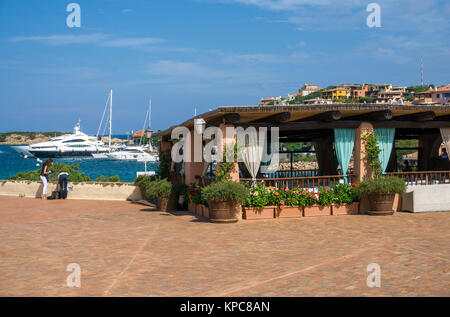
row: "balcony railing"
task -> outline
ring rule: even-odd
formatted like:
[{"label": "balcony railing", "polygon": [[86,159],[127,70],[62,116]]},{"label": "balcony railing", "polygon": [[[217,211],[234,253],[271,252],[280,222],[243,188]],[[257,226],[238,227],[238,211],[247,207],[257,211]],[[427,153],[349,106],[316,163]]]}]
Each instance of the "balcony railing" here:
[{"label": "balcony railing", "polygon": [[[341,175],[333,175],[329,176],[300,177],[273,178],[259,178],[255,180],[258,182],[263,182],[267,187],[271,186],[282,189],[288,188],[291,189],[297,187],[310,189],[316,192],[320,187],[327,188],[332,187],[335,183],[344,182],[344,177]],[[241,178],[240,181],[244,183],[249,184],[253,181],[249,178]],[[347,176],[349,183],[353,183],[354,175],[352,174]]]},{"label": "balcony railing", "polygon": [[415,172],[398,172],[386,173],[386,175],[395,176],[404,179],[406,185],[411,186],[425,185],[444,184],[450,184],[450,171],[419,171]]}]

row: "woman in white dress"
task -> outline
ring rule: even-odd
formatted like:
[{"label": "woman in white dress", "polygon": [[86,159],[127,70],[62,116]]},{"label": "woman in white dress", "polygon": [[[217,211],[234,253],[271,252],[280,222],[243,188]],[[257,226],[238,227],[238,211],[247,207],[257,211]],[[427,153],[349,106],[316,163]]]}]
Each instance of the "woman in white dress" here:
[{"label": "woman in white dress", "polygon": [[42,167],[41,170],[40,178],[43,184],[43,189],[41,199],[46,199],[47,197],[48,180],[48,176],[51,172],[49,169],[53,162],[53,160],[51,159],[49,159],[44,162]]}]

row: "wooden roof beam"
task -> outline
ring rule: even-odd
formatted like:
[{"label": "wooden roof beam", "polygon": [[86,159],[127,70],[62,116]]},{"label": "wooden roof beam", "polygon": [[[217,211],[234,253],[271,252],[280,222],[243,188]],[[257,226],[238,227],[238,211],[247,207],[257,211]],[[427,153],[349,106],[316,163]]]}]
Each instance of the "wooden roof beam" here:
[{"label": "wooden roof beam", "polygon": [[210,119],[212,120],[207,120],[207,124],[210,126],[217,126],[223,123],[226,124],[234,124],[239,123],[239,122],[241,118],[239,113],[228,113],[230,114],[225,114],[222,116],[218,118]]},{"label": "wooden roof beam", "polygon": [[289,121],[291,117],[291,113],[289,112],[282,112],[273,115],[249,122],[252,123],[266,123],[264,122],[271,123],[281,123]]},{"label": "wooden roof beam", "polygon": [[361,120],[374,121],[384,121],[391,120],[393,116],[392,111],[388,109],[383,110],[371,112],[349,117],[346,117],[345,120],[356,120],[363,121]]},{"label": "wooden roof beam", "polygon": [[426,112],[422,112],[405,115],[399,116],[394,117],[394,120],[403,121],[416,121],[420,122],[431,121],[435,120],[436,116],[434,112],[432,111],[428,111]]},{"label": "wooden roof beam", "polygon": [[340,120],[342,118],[342,114],[341,112],[337,110],[332,110],[334,111],[329,111],[325,112],[309,117],[294,121],[297,122],[316,121],[321,121],[328,122]]}]

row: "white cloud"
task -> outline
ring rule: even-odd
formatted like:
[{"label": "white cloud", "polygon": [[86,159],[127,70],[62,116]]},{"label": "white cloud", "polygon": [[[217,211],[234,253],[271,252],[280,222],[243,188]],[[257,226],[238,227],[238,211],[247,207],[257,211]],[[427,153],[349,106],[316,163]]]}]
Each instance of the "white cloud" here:
[{"label": "white cloud", "polygon": [[103,41],[109,37],[108,35],[101,33],[93,33],[95,34],[75,35],[60,35],[38,36],[22,36],[14,37],[9,40],[12,42],[20,42],[29,41],[40,42],[52,45],[82,44],[93,43],[97,43]]},{"label": "white cloud", "polygon": [[121,13],[125,13],[124,14],[128,13],[133,12],[133,10],[129,8],[124,8],[126,9],[121,10]]},{"label": "white cloud", "polygon": [[149,38],[151,37],[144,38],[146,37],[142,38],[133,37],[131,38],[121,38],[108,40],[100,43],[100,45],[104,46],[113,47],[140,47],[148,45],[161,43],[166,42],[166,40],[157,38]]},{"label": "white cloud", "polygon": [[58,34],[60,35],[38,36],[22,36],[14,37],[9,40],[12,42],[23,42],[27,41],[38,42],[53,45],[87,44],[94,44],[99,46],[114,47],[126,47],[143,48],[147,46],[167,42],[163,39],[150,37],[115,37],[111,35],[102,33],[93,33],[95,34],[72,35]]},{"label": "white cloud", "polygon": [[361,4],[366,2],[359,0],[340,0],[338,4],[337,1],[333,0],[232,0],[232,1],[248,5],[252,5],[260,7],[265,9],[278,11],[285,10],[294,10],[304,6],[317,6],[321,7],[326,6],[343,6],[356,5]]}]

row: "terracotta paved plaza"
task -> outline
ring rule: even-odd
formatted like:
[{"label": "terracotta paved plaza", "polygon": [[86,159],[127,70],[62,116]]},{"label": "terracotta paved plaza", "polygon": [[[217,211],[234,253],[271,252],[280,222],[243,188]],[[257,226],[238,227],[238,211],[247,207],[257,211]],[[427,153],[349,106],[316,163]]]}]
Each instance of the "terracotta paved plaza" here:
[{"label": "terracotta paved plaza", "polygon": [[[0,197],[0,296],[322,296],[450,296],[450,213],[409,214],[401,213],[388,217],[372,217],[364,215],[254,221],[246,221],[227,225],[213,224],[184,212],[170,214],[154,210],[149,207],[128,202],[69,201],[44,201],[26,198]],[[66,287],[67,267],[68,263],[78,263],[81,268],[81,288]],[[378,263],[381,267],[381,288],[368,288],[366,266],[371,263]]]}]

